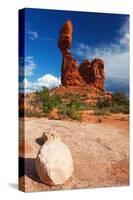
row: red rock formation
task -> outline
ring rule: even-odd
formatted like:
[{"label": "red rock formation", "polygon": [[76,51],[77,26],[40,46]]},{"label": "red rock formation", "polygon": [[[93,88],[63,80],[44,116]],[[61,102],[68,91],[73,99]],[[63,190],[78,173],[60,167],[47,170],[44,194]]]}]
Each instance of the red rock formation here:
[{"label": "red rock formation", "polygon": [[98,58],[94,59],[91,63],[91,72],[90,76],[92,77],[91,84],[92,85],[93,83],[94,87],[95,87],[99,89],[104,91],[104,64],[102,60],[100,59],[96,59]]},{"label": "red rock formation", "polygon": [[58,42],[58,46],[61,50],[63,56],[63,60],[61,72],[61,82],[63,86],[75,86],[80,85],[80,86],[84,84],[84,82],[82,78],[79,73],[78,68],[78,64],[77,60],[73,58],[69,49],[71,48],[72,44],[72,37],[73,27],[71,21],[68,20],[63,26],[60,32],[59,40]]},{"label": "red rock formation", "polygon": [[79,66],[79,70],[80,74],[86,83],[90,85],[103,91],[104,91],[104,64],[102,60],[97,58],[96,58],[91,62],[88,60],[84,60],[84,62]]},{"label": "red rock formation", "polygon": [[80,76],[82,76],[82,77],[85,82],[85,83],[89,84],[91,82],[90,78],[91,80],[90,70],[91,72],[91,62],[90,61],[86,59],[86,61],[85,59],[81,65],[80,63],[79,70]]},{"label": "red rock formation", "polygon": [[69,20],[67,20],[63,26],[60,31],[59,41],[58,42],[58,46],[61,50],[63,54],[63,55],[67,53],[67,50],[69,53],[68,49],[70,49],[72,45],[72,35],[73,29],[72,22]]},{"label": "red rock formation", "polygon": [[91,62],[88,60],[84,60],[84,61],[79,67],[76,59],[72,57],[70,50],[70,49],[72,45],[72,37],[73,29],[72,22],[68,20],[67,20],[63,26],[60,32],[58,44],[58,46],[60,49],[62,53],[63,57],[63,61],[61,71],[61,82],[63,86],[82,86],[89,85],[102,91],[104,91],[104,64],[102,60],[97,58],[95,59]]}]

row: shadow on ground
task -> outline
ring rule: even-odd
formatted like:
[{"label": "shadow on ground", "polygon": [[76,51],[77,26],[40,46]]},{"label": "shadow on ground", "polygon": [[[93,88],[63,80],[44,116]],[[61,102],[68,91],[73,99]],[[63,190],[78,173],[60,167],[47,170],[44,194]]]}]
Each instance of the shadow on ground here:
[{"label": "shadow on ground", "polygon": [[32,179],[33,180],[39,183],[42,183],[39,178],[36,172],[35,167],[35,159],[33,158],[25,158],[19,157],[19,178],[25,175]]},{"label": "shadow on ground", "polygon": [[[35,158],[27,158],[19,157],[19,178],[26,175],[27,176],[33,180],[39,183],[42,183],[39,178],[36,172],[35,167]],[[40,146],[44,144],[44,141],[43,143],[42,137],[40,137],[35,140],[38,145],[40,145]]]}]

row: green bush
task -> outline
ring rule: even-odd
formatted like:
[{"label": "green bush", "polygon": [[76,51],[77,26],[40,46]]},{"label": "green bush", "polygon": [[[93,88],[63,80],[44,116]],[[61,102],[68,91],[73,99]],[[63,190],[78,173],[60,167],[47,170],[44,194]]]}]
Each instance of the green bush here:
[{"label": "green bush", "polygon": [[120,92],[116,92],[112,94],[112,99],[104,98],[106,97],[100,98],[98,100],[96,106],[96,108],[99,108],[95,110],[95,114],[98,115],[106,114],[111,113],[125,113],[125,114],[129,113],[129,102],[128,98],[124,93]]},{"label": "green bush", "polygon": [[43,100],[44,97],[49,95],[49,91],[48,88],[44,87],[39,91],[36,91],[35,94],[36,94],[36,98],[40,98],[40,100]]},{"label": "green bush", "polygon": [[69,109],[68,111],[67,109],[67,116],[74,120],[81,120],[81,115],[79,113]]},{"label": "green bush", "polygon": [[110,109],[108,108],[103,108],[101,109],[95,109],[95,113],[94,111],[95,115],[110,115]]},{"label": "green bush", "polygon": [[70,102],[67,106],[70,110],[77,111],[80,109],[81,104],[78,100],[74,99],[70,100]]},{"label": "green bush", "polygon": [[124,93],[120,92],[116,92],[112,94],[112,104],[115,105],[129,105],[129,101],[128,98]]},{"label": "green bush", "polygon": [[96,106],[100,109],[104,108],[109,107],[111,106],[112,102],[109,98],[103,97],[104,98],[99,98],[96,104]]},{"label": "green bush", "polygon": [[49,96],[51,95],[47,95],[43,97],[43,110],[45,113],[49,113],[54,107],[59,107],[57,106],[61,104],[61,97],[59,95],[55,95]]},{"label": "green bush", "polygon": [[80,102],[73,98],[73,100],[72,98],[68,104],[61,104],[58,106],[59,112],[60,114],[65,115],[71,118],[72,119],[76,120],[80,120],[81,118],[80,114],[78,112],[81,108],[81,102]]},{"label": "green bush", "polygon": [[[125,113],[129,113],[129,102],[128,98],[125,94],[120,92],[116,92],[112,94],[112,99],[106,98],[108,97],[103,97],[99,98],[95,106],[82,102],[80,98],[79,99],[79,94],[69,94],[64,98],[67,98],[67,101],[63,103],[62,98],[63,100],[64,96],[58,95],[60,94],[55,95],[51,95],[48,89],[44,87],[42,90],[35,92],[36,94],[37,102],[40,103],[41,101],[41,107],[43,110],[43,114],[47,115],[54,107],[58,108],[60,114],[65,115],[73,119],[81,120],[80,119],[81,117],[78,111],[84,110],[88,110],[92,109],[95,110],[95,114],[98,115],[108,115],[111,113],[121,113],[119,112]],[[39,114],[37,113],[33,113],[34,117],[38,115],[39,118]],[[31,115],[31,113],[27,113],[27,115]]]},{"label": "green bush", "polygon": [[43,117],[43,113],[38,112],[34,111],[30,112],[32,111],[26,110],[25,111],[25,116],[28,117],[37,117],[38,118]]},{"label": "green bush", "polygon": [[44,113],[48,113],[55,107],[59,107],[57,106],[61,104],[61,96],[59,94],[55,95],[50,95],[49,90],[47,88],[43,87],[42,90],[41,90],[38,92],[36,92],[37,97],[39,97],[41,102],[42,102],[42,108]]},{"label": "green bush", "polygon": [[110,111],[112,113],[120,113],[129,114],[129,106],[127,105],[116,105],[112,107],[111,106]]},{"label": "green bush", "polygon": [[68,108],[66,104],[60,104],[59,106],[58,104],[59,113],[63,115],[67,115],[67,112]]}]

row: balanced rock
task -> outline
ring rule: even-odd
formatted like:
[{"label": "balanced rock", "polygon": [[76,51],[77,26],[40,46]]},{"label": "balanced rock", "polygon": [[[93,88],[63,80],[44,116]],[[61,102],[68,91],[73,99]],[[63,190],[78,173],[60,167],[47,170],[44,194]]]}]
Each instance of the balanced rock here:
[{"label": "balanced rock", "polygon": [[70,150],[68,148],[65,144],[61,142],[59,137],[57,133],[54,131],[55,132],[51,132],[45,131],[47,132],[43,134],[43,139],[45,142],[40,149],[36,159],[36,170],[39,177],[42,182],[49,185],[59,185],[65,183],[71,176],[73,172],[73,162]]},{"label": "balanced rock", "polygon": [[63,26],[60,31],[60,34],[58,43],[58,47],[61,49],[62,53],[63,53],[67,52],[65,51],[71,48],[72,44],[72,35],[73,29],[72,22],[69,20],[67,20]]},{"label": "balanced rock", "polygon": [[80,87],[89,85],[90,86],[93,88],[95,88],[103,92],[104,90],[104,64],[102,60],[97,58],[96,58],[92,61],[87,60],[87,59],[79,66],[77,61],[72,55],[70,49],[72,46],[72,40],[73,26],[71,21],[69,20],[67,20],[63,26],[60,31],[58,43],[58,47],[59,47],[62,53],[63,61],[62,60],[61,75],[61,80],[62,86],[78,86]]},{"label": "balanced rock", "polygon": [[78,68],[78,63],[76,59],[72,57],[72,55],[70,51],[70,49],[72,45],[72,40],[73,26],[71,21],[69,20],[67,20],[63,26],[60,31],[58,43],[58,47],[59,47],[62,53],[63,59],[61,71],[61,82],[63,86],[80,86],[84,84],[84,82],[82,78],[79,73]]}]

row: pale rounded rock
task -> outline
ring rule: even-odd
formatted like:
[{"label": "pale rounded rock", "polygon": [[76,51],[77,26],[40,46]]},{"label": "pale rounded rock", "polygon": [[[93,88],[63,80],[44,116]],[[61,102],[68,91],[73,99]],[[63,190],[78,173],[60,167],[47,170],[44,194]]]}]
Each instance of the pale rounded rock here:
[{"label": "pale rounded rock", "polygon": [[60,138],[56,138],[52,140],[48,140],[44,143],[39,151],[39,152],[36,159],[36,170],[39,177],[42,182],[49,185],[59,185],[65,183],[71,176],[73,172],[73,161],[70,150],[69,150],[67,146],[58,139]]},{"label": "pale rounded rock", "polygon": [[49,141],[50,142],[54,140],[55,140],[55,139],[60,141],[60,137],[58,133],[54,130],[51,130],[50,128],[46,130],[45,130],[42,135],[42,138],[43,142],[48,142]]}]

